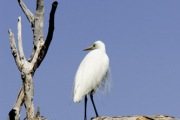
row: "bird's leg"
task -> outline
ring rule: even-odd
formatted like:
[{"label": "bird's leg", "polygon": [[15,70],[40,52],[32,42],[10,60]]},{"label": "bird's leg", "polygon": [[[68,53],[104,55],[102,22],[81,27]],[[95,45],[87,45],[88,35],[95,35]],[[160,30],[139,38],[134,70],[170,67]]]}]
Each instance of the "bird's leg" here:
[{"label": "bird's leg", "polygon": [[85,95],[85,102],[84,107],[85,105],[84,112],[84,120],[87,120],[86,114],[87,102],[87,95]]},{"label": "bird's leg", "polygon": [[95,106],[93,98],[93,94],[91,92],[90,97],[95,111],[96,117],[98,117],[99,116]]}]

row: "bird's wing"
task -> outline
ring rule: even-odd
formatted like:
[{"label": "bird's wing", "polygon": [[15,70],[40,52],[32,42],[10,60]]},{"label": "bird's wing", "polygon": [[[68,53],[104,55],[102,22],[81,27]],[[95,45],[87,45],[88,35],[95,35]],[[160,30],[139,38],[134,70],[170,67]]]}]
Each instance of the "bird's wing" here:
[{"label": "bird's wing", "polygon": [[89,93],[89,92],[94,91],[98,88],[101,83],[105,78],[109,67],[109,60],[106,54],[99,50],[94,50],[90,52],[89,52],[82,61],[78,69],[75,77],[74,90],[74,99],[77,95],[79,98],[80,99],[82,99],[82,96]]}]

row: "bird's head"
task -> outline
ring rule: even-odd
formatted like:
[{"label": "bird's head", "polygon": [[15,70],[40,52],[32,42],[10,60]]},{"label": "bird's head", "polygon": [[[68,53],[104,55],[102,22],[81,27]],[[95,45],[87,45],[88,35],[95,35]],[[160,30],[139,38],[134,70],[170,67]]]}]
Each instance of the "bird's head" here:
[{"label": "bird's head", "polygon": [[94,44],[84,49],[84,51],[90,50],[99,49],[105,50],[105,44],[101,41],[97,41],[93,43]]}]

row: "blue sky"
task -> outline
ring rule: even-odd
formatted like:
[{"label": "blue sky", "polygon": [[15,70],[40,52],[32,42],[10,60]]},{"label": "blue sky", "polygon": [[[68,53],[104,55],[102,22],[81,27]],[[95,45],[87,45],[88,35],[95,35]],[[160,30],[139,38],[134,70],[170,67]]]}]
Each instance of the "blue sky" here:
[{"label": "blue sky", "polygon": [[[64,120],[74,119],[79,120],[83,119],[84,111],[84,101],[77,103],[72,103],[72,87],[76,71],[82,59],[88,53],[81,50],[98,40],[102,40],[106,45],[107,53],[110,59],[112,83],[111,91],[104,95],[100,93],[96,93],[94,99],[99,115],[112,116],[141,115],[149,115],[164,114],[173,116],[180,118],[179,112],[180,110],[180,25],[180,0],[103,0],[60,0],[58,6],[55,19],[55,30],[53,39],[47,55],[40,67],[36,72],[34,78],[35,95],[34,100],[35,108],[41,107],[41,114],[51,120],[59,120],[60,118]],[[7,118],[7,114],[14,104],[22,82],[19,71],[16,66],[10,50],[8,30],[10,27],[17,38],[17,20],[18,16],[22,16],[23,42],[26,58],[29,58],[32,48],[32,34],[30,25],[17,2],[18,1],[3,1],[0,8],[0,24],[1,28],[0,37],[0,88],[0,119],[3,120]],[[46,37],[48,23],[52,0],[45,1],[45,20],[44,37]],[[89,100],[87,114],[88,119],[96,115]],[[35,1],[24,0],[29,9],[34,13],[35,11]],[[24,118],[25,112],[23,107],[21,118]]]}]

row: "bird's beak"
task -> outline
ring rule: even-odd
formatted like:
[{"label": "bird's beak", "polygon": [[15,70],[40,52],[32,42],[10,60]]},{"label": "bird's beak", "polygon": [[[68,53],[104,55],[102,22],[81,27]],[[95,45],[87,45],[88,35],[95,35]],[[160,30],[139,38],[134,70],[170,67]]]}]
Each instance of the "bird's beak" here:
[{"label": "bird's beak", "polygon": [[86,48],[85,47],[84,51],[93,50],[94,47],[92,46],[90,46]]}]

